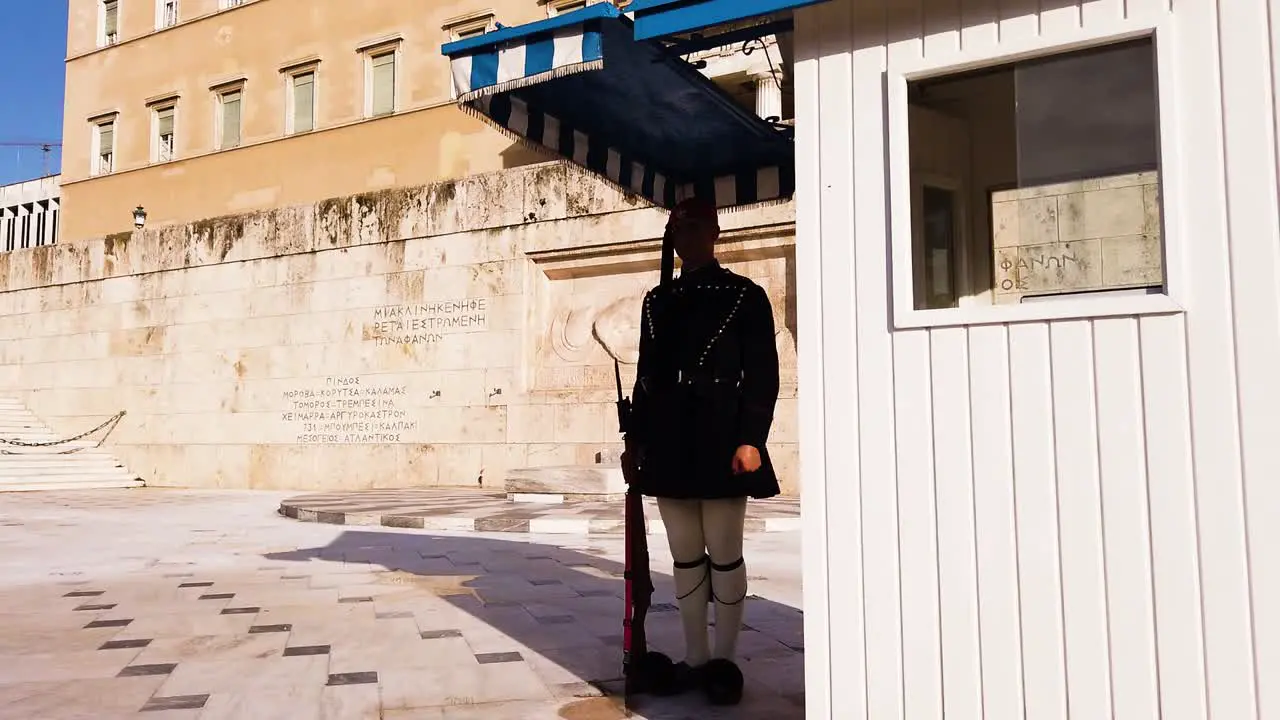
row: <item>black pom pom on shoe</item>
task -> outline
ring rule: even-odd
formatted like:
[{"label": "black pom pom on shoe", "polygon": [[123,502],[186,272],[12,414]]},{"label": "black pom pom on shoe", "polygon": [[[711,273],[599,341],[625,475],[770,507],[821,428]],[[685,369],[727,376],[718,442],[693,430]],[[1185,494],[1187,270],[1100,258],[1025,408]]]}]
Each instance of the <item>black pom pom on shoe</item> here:
[{"label": "black pom pom on shoe", "polygon": [[726,659],[713,659],[702,670],[703,688],[708,700],[712,705],[723,706],[737,705],[741,701],[744,685],[744,676],[736,664]]}]

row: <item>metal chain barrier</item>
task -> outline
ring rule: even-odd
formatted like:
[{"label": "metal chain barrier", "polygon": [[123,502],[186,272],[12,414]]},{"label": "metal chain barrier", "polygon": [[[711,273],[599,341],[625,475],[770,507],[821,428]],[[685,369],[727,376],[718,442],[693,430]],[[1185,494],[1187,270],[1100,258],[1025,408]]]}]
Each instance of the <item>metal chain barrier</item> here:
[{"label": "metal chain barrier", "polygon": [[[123,410],[99,425],[87,431],[72,437],[57,440],[40,442],[29,442],[13,439],[0,438],[0,455],[10,455],[33,454],[27,453],[15,452],[4,447],[8,446],[24,448],[40,448],[57,446],[79,441],[105,428],[109,428],[100,440],[92,447],[99,448],[106,439],[126,414]],[[67,454],[78,452],[86,448],[74,448],[53,454]]]}]

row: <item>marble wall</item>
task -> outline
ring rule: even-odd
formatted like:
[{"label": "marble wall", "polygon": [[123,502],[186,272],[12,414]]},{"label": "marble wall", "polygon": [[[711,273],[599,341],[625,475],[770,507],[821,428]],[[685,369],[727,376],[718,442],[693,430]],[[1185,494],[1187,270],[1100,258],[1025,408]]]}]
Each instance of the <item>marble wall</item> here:
[{"label": "marble wall", "polygon": [[[665,216],[566,164],[552,163],[454,181],[112,236],[0,255],[0,393],[19,397],[60,432],[72,434],[121,409],[129,412],[107,444],[151,485],[314,489],[452,485],[500,488],[507,468],[591,462],[617,447],[613,361],[619,359],[627,389],[633,377],[640,297],[657,279],[658,252]],[[725,214],[722,257],[731,268],[757,279],[774,299],[785,386],[770,446],[789,492],[798,493],[795,408],[794,209],[789,204]]]},{"label": "marble wall", "polygon": [[1146,172],[991,193],[994,259],[994,290],[997,303],[1017,303],[1025,296],[1158,286],[1164,281],[1158,173]]}]

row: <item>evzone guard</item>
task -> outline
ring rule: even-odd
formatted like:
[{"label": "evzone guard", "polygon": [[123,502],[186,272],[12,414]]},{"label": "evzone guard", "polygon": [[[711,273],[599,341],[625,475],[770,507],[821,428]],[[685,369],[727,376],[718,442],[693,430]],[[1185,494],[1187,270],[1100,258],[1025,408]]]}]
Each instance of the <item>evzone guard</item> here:
[{"label": "evzone guard", "polygon": [[[644,664],[654,676],[646,682],[651,692],[667,695],[700,689],[713,705],[734,705],[742,699],[744,678],[734,659],[748,592],[743,547],[747,501],[775,496],[780,488],[766,448],[780,384],[773,311],[765,291],[758,284],[719,265],[714,254],[720,230],[715,206],[699,198],[681,202],[670,215],[666,238],[683,262],[680,278],[652,289],[644,298],[637,375],[623,463],[634,489],[656,498],[674,561],[673,576],[685,639],[685,655],[678,664],[652,651]],[[708,637],[709,604],[715,607],[714,643]]]}]

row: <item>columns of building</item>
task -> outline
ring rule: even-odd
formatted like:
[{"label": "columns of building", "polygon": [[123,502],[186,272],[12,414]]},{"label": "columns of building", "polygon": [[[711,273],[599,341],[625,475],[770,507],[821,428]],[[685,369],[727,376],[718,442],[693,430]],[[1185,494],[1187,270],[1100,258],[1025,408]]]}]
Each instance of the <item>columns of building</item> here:
[{"label": "columns of building", "polygon": [[755,94],[756,114],[762,118],[775,118],[782,119],[783,113],[783,94],[780,85],[782,79],[780,69],[776,78],[773,72],[768,71],[752,75],[755,85]]}]

